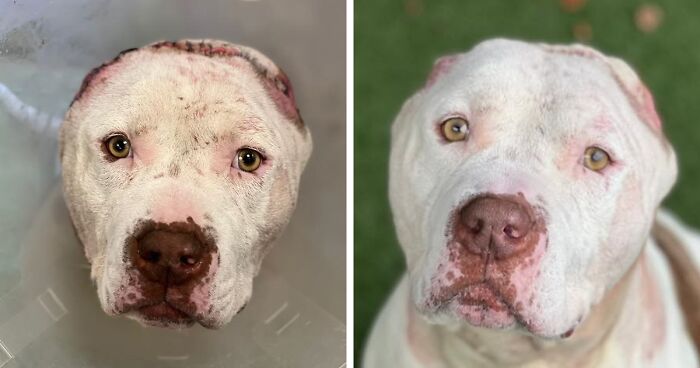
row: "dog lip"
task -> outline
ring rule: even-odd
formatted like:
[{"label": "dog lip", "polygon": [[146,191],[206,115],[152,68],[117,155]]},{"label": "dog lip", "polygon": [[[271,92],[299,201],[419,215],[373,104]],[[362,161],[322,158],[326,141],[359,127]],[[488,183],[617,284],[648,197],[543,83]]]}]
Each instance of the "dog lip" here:
[{"label": "dog lip", "polygon": [[487,279],[483,281],[466,286],[461,289],[449,294],[434,298],[433,302],[439,309],[453,303],[457,303],[461,305],[476,305],[490,307],[501,307],[511,308],[510,304]]},{"label": "dog lip", "polygon": [[138,313],[150,321],[171,322],[182,324],[193,322],[193,317],[165,301],[160,301],[162,302],[141,307],[137,309]]},{"label": "dog lip", "polygon": [[459,300],[460,304],[488,306],[489,308],[498,307],[502,307],[508,304],[492,286],[486,282],[473,285],[468,287],[456,296],[455,300]]}]

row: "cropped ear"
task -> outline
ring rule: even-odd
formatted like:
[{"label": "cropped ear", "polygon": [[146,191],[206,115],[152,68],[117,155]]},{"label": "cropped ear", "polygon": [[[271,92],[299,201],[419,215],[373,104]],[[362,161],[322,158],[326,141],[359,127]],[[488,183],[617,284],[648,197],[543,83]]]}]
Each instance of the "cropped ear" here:
[{"label": "cropped ear", "polygon": [[428,88],[434,84],[437,80],[449,72],[459,58],[460,54],[453,54],[440,57],[434,62],[433,67],[429,75],[426,83],[424,88]]},{"label": "cropped ear", "polygon": [[605,63],[616,81],[627,98],[631,106],[639,118],[643,122],[657,134],[662,134],[662,123],[657,113],[652,95],[636,73],[627,63],[620,59],[604,55],[598,51],[587,46],[577,44],[568,46],[539,44],[546,51],[583,57]]},{"label": "cropped ear", "polygon": [[277,67],[276,75],[268,75],[268,73],[259,72],[261,76],[261,79],[270,97],[283,115],[290,119],[300,128],[304,127],[304,123],[297,105],[292,85],[290,80],[281,68]]},{"label": "cropped ear", "polygon": [[652,94],[633,69],[625,62],[619,58],[604,56],[604,60],[609,67],[612,75],[626,96],[637,117],[650,128],[653,133],[660,139],[661,146],[649,146],[642,154],[644,158],[639,157],[645,162],[649,163],[645,180],[649,182],[649,189],[653,204],[657,206],[671,190],[678,176],[678,166],[675,152],[667,140],[662,130],[662,122],[656,110]]},{"label": "cropped ear", "polygon": [[613,57],[605,56],[605,60],[611,71],[613,76],[628,100],[639,119],[647,125],[656,136],[660,138],[661,144],[658,149],[650,146],[643,154],[649,156],[644,159],[645,162],[652,163],[657,162],[648,168],[646,178],[649,182],[649,186],[653,204],[657,206],[671,190],[677,178],[678,170],[676,154],[663,133],[661,120],[656,110],[652,95],[635,71],[623,60]]},{"label": "cropped ear", "polygon": [[651,128],[655,133],[660,133],[662,129],[662,122],[656,110],[653,97],[649,90],[630,66],[625,62],[620,59],[613,57],[605,57],[606,62],[610,68],[615,79],[622,89],[639,118]]},{"label": "cropped ear", "polygon": [[287,76],[274,62],[261,52],[253,48],[218,40],[204,39],[198,40],[187,39],[173,42],[165,41],[157,42],[147,47],[163,52],[181,52],[192,53],[214,58],[233,59],[239,58],[247,61],[256,73],[268,94],[280,112],[291,121],[301,132],[305,131],[304,124],[297,106],[292,86]]}]

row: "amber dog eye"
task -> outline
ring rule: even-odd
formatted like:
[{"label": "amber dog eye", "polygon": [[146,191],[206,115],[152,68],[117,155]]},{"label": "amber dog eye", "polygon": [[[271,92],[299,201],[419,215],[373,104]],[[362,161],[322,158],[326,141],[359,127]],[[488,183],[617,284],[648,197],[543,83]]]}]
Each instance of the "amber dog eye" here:
[{"label": "amber dog eye", "polygon": [[115,158],[119,159],[127,157],[129,155],[131,146],[129,139],[125,135],[121,134],[110,136],[105,143],[108,153]]},{"label": "amber dog eye", "polygon": [[442,133],[445,139],[450,142],[462,141],[466,139],[469,133],[469,128],[468,123],[465,119],[459,118],[451,118],[442,123],[441,127]]},{"label": "amber dog eye", "polygon": [[262,162],[262,155],[258,152],[252,149],[248,148],[243,148],[238,151],[237,156],[238,168],[243,171],[252,172],[259,168]]},{"label": "amber dog eye", "polygon": [[602,149],[597,147],[589,147],[585,150],[584,157],[584,165],[589,169],[594,171],[598,171],[602,170],[608,166],[611,161],[610,157],[608,153]]}]

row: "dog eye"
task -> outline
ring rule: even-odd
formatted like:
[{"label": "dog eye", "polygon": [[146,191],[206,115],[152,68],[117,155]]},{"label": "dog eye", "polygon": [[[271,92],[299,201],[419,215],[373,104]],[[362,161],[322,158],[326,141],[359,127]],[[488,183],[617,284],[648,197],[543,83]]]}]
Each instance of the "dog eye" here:
[{"label": "dog eye", "polygon": [[466,140],[469,132],[468,122],[464,119],[460,118],[451,118],[443,122],[441,127],[442,133],[445,139],[450,142],[453,142]]},{"label": "dog eye", "polygon": [[262,162],[262,155],[258,152],[249,148],[245,148],[238,151],[237,156],[238,168],[243,171],[252,172],[259,168]]},{"label": "dog eye", "polygon": [[584,157],[584,165],[589,169],[595,171],[600,171],[609,166],[611,161],[610,157],[608,153],[602,149],[597,147],[589,147],[585,150]]},{"label": "dog eye", "polygon": [[105,143],[107,150],[112,157],[119,159],[124,158],[128,156],[130,152],[130,147],[131,147],[129,139],[125,135],[121,134],[110,136]]}]

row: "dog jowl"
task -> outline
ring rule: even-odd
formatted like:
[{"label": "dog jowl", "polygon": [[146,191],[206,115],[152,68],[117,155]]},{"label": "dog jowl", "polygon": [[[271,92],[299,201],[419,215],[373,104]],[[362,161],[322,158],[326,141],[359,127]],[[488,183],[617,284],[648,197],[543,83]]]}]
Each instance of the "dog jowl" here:
[{"label": "dog jowl", "polygon": [[213,40],[186,40],[175,42],[161,42],[126,51],[87,74],[61,126],[60,144],[65,198],[74,224],[86,253],[102,307],[108,314],[125,315],[147,325],[177,327],[198,323],[213,328],[222,326],[241,310],[251,296],[253,279],[269,246],[288,222],[296,202],[300,177],[311,151],[311,137],[300,116],[290,82],[282,70],[262,54],[251,48]]}]

